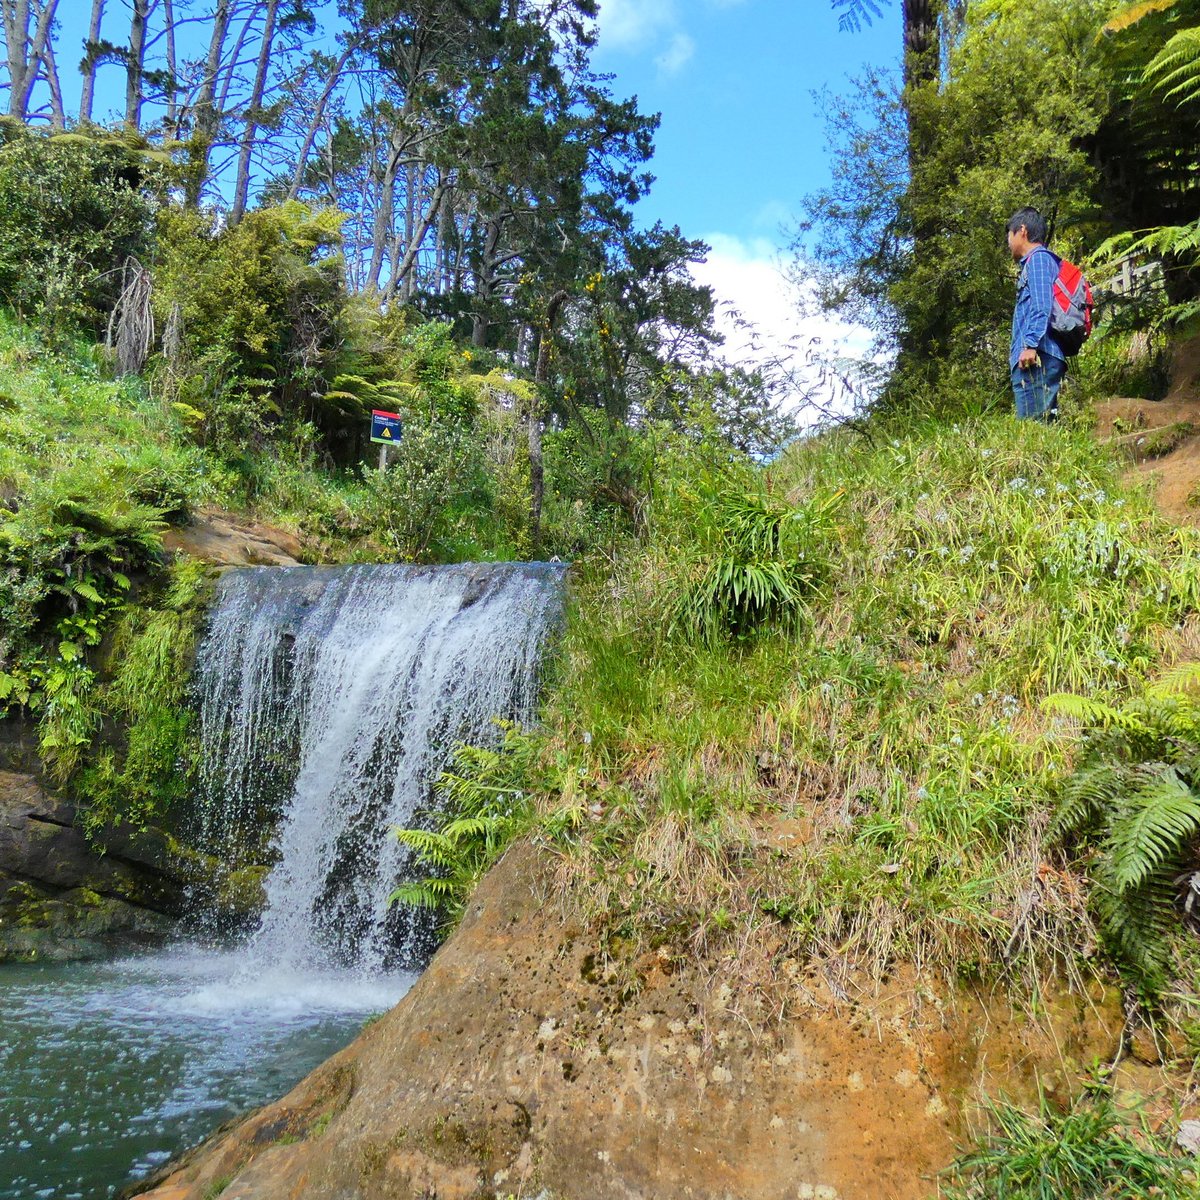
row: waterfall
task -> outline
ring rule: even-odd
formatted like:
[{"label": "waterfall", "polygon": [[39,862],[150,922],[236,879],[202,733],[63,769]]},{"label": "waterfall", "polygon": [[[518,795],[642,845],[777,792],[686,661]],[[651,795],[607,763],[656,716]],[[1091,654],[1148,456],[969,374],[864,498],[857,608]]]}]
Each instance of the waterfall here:
[{"label": "waterfall", "polygon": [[436,803],[432,786],[459,743],[495,742],[497,717],[527,722],[534,716],[539,662],[548,631],[561,612],[563,568],[545,564],[494,564],[428,568],[401,566],[249,568],[230,571],[221,579],[218,602],[197,660],[201,747],[202,839],[218,855],[239,847],[273,865],[266,882],[267,906],[247,950],[257,961],[307,970],[335,966],[375,970],[420,959],[423,922],[386,901],[406,873],[408,853],[393,835]]}]

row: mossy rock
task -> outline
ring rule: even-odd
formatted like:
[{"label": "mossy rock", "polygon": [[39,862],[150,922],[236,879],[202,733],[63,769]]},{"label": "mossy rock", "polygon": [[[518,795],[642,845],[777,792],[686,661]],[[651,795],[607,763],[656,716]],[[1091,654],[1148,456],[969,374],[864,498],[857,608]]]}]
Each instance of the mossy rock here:
[{"label": "mossy rock", "polygon": [[107,956],[117,944],[157,942],[169,934],[174,923],[163,915],[81,887],[57,893],[22,880],[10,886],[0,899],[0,962],[71,961]]}]

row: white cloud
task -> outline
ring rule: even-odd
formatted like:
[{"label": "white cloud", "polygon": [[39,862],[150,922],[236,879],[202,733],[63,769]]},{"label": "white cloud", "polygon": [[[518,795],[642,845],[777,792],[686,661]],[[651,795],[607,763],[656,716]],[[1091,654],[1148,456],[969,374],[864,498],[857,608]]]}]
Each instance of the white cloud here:
[{"label": "white cloud", "polygon": [[705,263],[693,265],[692,272],[697,281],[711,288],[718,303],[718,326],[727,339],[721,353],[729,362],[749,367],[779,361],[793,372],[796,383],[790,402],[799,406],[807,389],[820,389],[822,402],[835,399],[831,391],[820,387],[820,371],[811,361],[813,354],[839,359],[870,359],[871,335],[867,330],[825,315],[804,315],[801,311],[802,295],[784,276],[777,247],[765,238],[746,240],[715,232],[703,238],[712,248]]},{"label": "white cloud", "polygon": [[692,38],[683,32],[677,32],[673,36],[663,53],[656,57],[655,64],[664,74],[671,75],[677,73],[693,55],[695,50],[695,44]]},{"label": "white cloud", "polygon": [[598,21],[602,45],[610,48],[634,51],[643,51],[660,42],[663,34],[678,25],[678,12],[675,0],[602,0]]},{"label": "white cloud", "polygon": [[[696,48],[695,41],[687,31],[685,17],[693,15],[696,8],[695,0],[687,3],[682,0],[601,0],[597,24],[601,49],[638,54],[652,54],[655,63],[664,74],[675,74],[692,58]],[[725,10],[744,4],[746,0],[704,0],[704,6],[710,9]]]}]

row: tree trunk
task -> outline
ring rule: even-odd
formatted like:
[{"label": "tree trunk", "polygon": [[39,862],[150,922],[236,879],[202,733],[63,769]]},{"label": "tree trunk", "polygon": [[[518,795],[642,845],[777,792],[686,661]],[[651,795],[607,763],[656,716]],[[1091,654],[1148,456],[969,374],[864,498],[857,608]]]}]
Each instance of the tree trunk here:
[{"label": "tree trunk", "polygon": [[528,421],[528,445],[530,461],[530,531],[531,557],[536,559],[541,551],[541,521],[544,493],[544,472],[542,442],[544,409],[543,398],[549,383],[549,372],[555,328],[561,309],[569,297],[567,291],[559,290],[550,298],[540,341],[535,372],[535,393],[530,405]]},{"label": "tree trunk", "polygon": [[81,68],[83,78],[79,117],[81,123],[91,122],[96,78],[99,64],[97,59],[96,48],[100,35],[105,0],[93,0],[85,58]]},{"label": "tree trunk", "polygon": [[[392,284],[393,291],[402,286],[407,287],[407,281],[415,266],[421,247],[437,219],[441,207],[445,201],[449,190],[448,185],[439,179],[431,194],[430,205],[408,244],[405,255],[398,266],[396,277]],[[411,288],[405,293],[411,297]]]},{"label": "tree trunk", "polygon": [[234,81],[237,77],[243,49],[259,12],[262,0],[255,0],[249,14],[243,23],[228,60],[228,65],[224,72],[219,93],[216,99],[216,108],[219,114],[227,113],[229,97]]},{"label": "tree trunk", "polygon": [[500,236],[500,226],[498,221],[489,220],[485,227],[484,242],[477,285],[477,294],[481,303],[473,317],[472,344],[479,348],[485,348],[490,321],[486,310],[489,305],[495,289],[494,263]]},{"label": "tree trunk", "polygon": [[239,149],[238,167],[232,206],[229,219],[231,224],[238,224],[247,208],[252,151],[266,85],[270,54],[274,37],[279,0],[267,0],[263,31],[249,103],[244,118],[244,128]]},{"label": "tree trunk", "polygon": [[173,136],[178,137],[178,116],[179,118],[177,63],[175,33],[174,0],[164,0],[165,33],[166,45],[166,69],[168,77],[167,90],[167,108],[165,124],[167,129],[172,131]]},{"label": "tree trunk", "polygon": [[194,125],[188,153],[188,176],[185,187],[185,202],[192,207],[197,207],[207,179],[209,155],[217,126],[217,115],[214,104],[219,69],[230,16],[231,0],[217,0],[205,69],[196,103]]},{"label": "tree trunk", "polygon": [[47,0],[36,8],[37,21],[31,42],[29,25],[31,16],[30,0],[4,0],[0,3],[8,61],[10,87],[9,114],[23,121],[27,118],[29,105],[51,29],[58,0]]},{"label": "tree trunk", "polygon": [[58,131],[63,131],[67,127],[60,80],[53,49],[53,40],[47,40],[42,57],[42,69],[50,91],[51,113],[51,127]]},{"label": "tree trunk", "polygon": [[140,116],[143,99],[143,81],[146,27],[150,0],[132,0],[132,11],[127,66],[125,126],[132,131],[140,130]]},{"label": "tree trunk", "polygon": [[345,66],[352,52],[349,46],[339,58],[333,68],[316,105],[297,156],[297,160],[287,198],[292,201],[297,197],[303,178],[303,174],[317,134],[324,119],[325,110]]},{"label": "tree trunk", "polygon": [[377,293],[388,241],[391,235],[396,173],[398,168],[400,151],[389,146],[375,209],[372,233],[371,256],[364,287],[366,291]]}]

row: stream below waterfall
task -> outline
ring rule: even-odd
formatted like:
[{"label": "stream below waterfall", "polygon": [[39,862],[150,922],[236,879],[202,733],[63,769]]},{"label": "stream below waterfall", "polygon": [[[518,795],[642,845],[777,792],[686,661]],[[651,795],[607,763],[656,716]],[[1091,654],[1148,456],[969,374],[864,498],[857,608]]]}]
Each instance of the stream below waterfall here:
[{"label": "stream below waterfall", "polygon": [[[413,875],[411,857],[394,830],[432,822],[440,801],[434,785],[460,745],[497,744],[500,720],[528,723],[535,716],[540,663],[547,636],[561,616],[565,567],[510,563],[423,568],[398,565],[237,569],[224,575],[195,667],[202,776],[187,841],[230,869],[267,869],[261,915],[237,946],[219,951],[197,945],[99,964],[0,966],[0,1200],[103,1200],[207,1136],[227,1119],[278,1097],[357,1033],[366,1017],[398,1003],[432,948],[433,914],[416,915],[389,903],[396,886]],[[192,923],[206,945],[231,932],[204,921],[204,893],[196,893]]]},{"label": "stream below waterfall", "polygon": [[183,947],[150,955],[101,963],[0,966],[0,1200],[104,1200],[125,1185],[143,1177],[238,1114],[282,1095],[318,1064],[353,1039],[367,1017],[397,1003],[416,977],[407,973],[367,976],[345,973],[268,973],[246,978],[241,953]]}]

